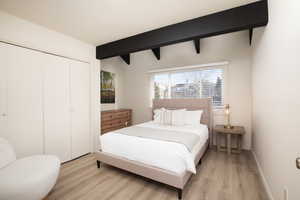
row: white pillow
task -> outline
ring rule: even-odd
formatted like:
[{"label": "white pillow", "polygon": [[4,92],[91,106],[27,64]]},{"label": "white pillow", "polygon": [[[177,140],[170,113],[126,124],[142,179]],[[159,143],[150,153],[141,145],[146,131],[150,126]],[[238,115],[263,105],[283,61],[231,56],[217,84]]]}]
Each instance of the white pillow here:
[{"label": "white pillow", "polygon": [[163,123],[161,124],[167,125],[171,125],[172,123],[172,116],[173,110],[170,110],[164,109],[163,113],[162,117],[163,115]]},{"label": "white pillow", "polygon": [[185,124],[190,125],[196,125],[200,124],[201,117],[203,112],[203,110],[196,110],[194,111],[185,111]]},{"label": "white pillow", "polygon": [[183,126],[185,123],[185,115],[186,109],[181,109],[179,110],[173,110],[172,115],[172,125],[179,126]]},{"label": "white pillow", "polygon": [[159,109],[155,109],[154,111],[154,115],[153,119],[154,117],[154,122],[157,123],[162,124],[163,122],[163,114],[165,109],[163,108]]}]

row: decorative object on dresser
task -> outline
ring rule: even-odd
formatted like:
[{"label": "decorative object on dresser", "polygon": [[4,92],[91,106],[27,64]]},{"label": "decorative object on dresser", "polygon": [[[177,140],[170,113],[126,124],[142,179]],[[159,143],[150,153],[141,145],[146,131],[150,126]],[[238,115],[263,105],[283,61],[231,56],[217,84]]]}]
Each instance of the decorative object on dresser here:
[{"label": "decorative object on dresser", "polygon": [[101,114],[101,134],[107,133],[108,132],[126,127],[132,125],[132,110],[130,109],[115,109],[117,110],[112,110],[102,111]]},{"label": "decorative object on dresser", "polygon": [[[231,128],[225,128],[225,126],[223,125],[216,125],[214,129],[214,131],[216,134],[216,139],[217,147],[218,151],[227,151],[228,154],[231,154],[231,152],[238,153],[242,152],[241,151],[241,142],[242,138],[245,133],[245,131],[244,127],[240,126],[234,126]],[[221,147],[221,144],[220,137],[222,135],[226,136],[227,140],[227,148]],[[232,148],[231,145],[231,137],[232,135],[236,136],[236,140],[237,144],[236,143],[236,148]]]}]

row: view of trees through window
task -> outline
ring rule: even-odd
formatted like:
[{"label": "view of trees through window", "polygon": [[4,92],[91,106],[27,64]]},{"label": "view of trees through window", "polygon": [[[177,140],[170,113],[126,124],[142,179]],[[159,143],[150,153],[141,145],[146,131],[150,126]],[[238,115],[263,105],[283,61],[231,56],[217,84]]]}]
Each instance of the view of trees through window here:
[{"label": "view of trees through window", "polygon": [[159,74],[154,75],[154,98],[158,99],[167,98],[206,98],[211,97],[213,101],[214,106],[223,106],[223,69],[206,69],[204,70],[200,70],[181,72],[174,72]]}]

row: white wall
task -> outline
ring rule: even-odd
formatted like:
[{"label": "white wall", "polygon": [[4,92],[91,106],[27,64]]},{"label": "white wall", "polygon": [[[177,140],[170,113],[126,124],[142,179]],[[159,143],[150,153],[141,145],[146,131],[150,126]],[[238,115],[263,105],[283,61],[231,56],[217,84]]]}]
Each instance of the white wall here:
[{"label": "white wall", "polygon": [[83,60],[89,61],[95,58],[95,48],[94,46],[80,41],[73,38],[57,32],[48,29],[25,20],[16,17],[8,14],[4,12],[0,11],[0,22],[1,26],[0,33],[0,39],[10,41],[34,48],[43,50],[48,51],[66,56],[72,57]]},{"label": "white wall", "polygon": [[[22,45],[29,47],[77,59],[89,62],[91,67],[91,128],[92,132],[95,136],[100,133],[100,96],[99,91],[100,79],[99,77],[100,63],[95,57],[95,46],[85,43],[60,33],[56,32],[22,19],[16,17],[8,14],[4,12],[0,11],[0,22],[1,26],[0,31],[0,40],[5,41],[16,43]],[[96,140],[92,141],[95,145]]]},{"label": "white wall", "polygon": [[101,70],[102,70],[114,73],[115,75],[115,103],[113,104],[101,104],[101,110],[105,110],[118,109],[123,107],[124,105],[124,90],[125,92],[124,83],[124,69],[126,69],[122,66],[118,66],[111,64],[110,60],[105,60],[101,61],[102,66]]},{"label": "white wall", "polygon": [[300,157],[300,120],[299,116],[300,106],[300,61],[299,57],[300,47],[300,25],[299,21],[300,15],[300,2],[297,0],[283,1],[271,0],[269,3],[269,22],[268,27],[254,31],[253,76],[253,135],[253,150],[256,156],[262,172],[269,187],[269,194],[272,194],[275,200],[284,200],[283,195],[284,186],[288,189],[289,196],[289,200],[300,200],[300,192],[299,188],[300,182],[300,170],[296,169],[295,162],[296,156]]},{"label": "white wall", "polygon": [[[244,140],[244,148],[250,149],[251,145],[251,57],[251,48],[249,45],[248,32],[239,32],[237,33],[224,35],[201,40],[201,54],[196,54],[194,47],[193,42],[186,42],[161,48],[161,60],[157,61],[153,54],[150,50],[131,54],[131,63],[129,66],[122,61],[120,57],[104,60],[101,64],[104,69],[107,66],[114,66],[124,69],[124,106],[133,109],[133,121],[135,124],[147,121],[151,119],[150,97],[149,84],[149,75],[147,71],[160,68],[177,67],[223,61],[229,61],[228,72],[228,97],[227,101],[231,106],[232,110],[232,124],[237,125],[242,125],[246,127],[247,134]],[[216,116],[219,121],[223,116],[220,117]]]}]

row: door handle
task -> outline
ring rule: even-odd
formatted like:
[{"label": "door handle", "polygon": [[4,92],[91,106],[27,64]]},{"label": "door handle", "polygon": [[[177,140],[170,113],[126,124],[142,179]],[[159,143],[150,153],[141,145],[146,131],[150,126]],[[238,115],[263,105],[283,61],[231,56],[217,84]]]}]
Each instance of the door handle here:
[{"label": "door handle", "polygon": [[300,169],[300,157],[296,159],[296,166],[299,170]]},{"label": "door handle", "polygon": [[3,112],[2,117],[6,117],[8,115],[4,113]]}]

